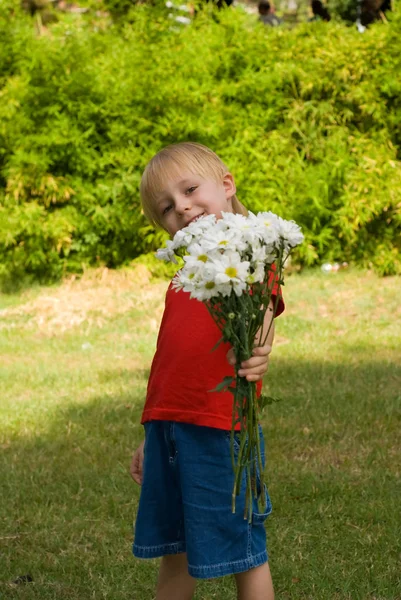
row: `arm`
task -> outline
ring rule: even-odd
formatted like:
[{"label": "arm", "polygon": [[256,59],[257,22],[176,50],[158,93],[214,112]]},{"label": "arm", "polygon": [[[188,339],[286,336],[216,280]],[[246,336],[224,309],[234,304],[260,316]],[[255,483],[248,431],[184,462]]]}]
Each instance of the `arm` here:
[{"label": "arm", "polygon": [[[265,313],[263,331],[263,337],[264,339],[270,326],[269,334],[264,346],[259,345],[263,340],[260,339],[260,332],[258,332],[255,338],[255,346],[253,352],[253,356],[248,360],[241,363],[241,368],[238,372],[239,375],[245,377],[249,381],[257,381],[262,379],[268,368],[269,355],[271,351],[274,337],[274,321],[270,327],[273,317],[273,303],[271,300],[269,306]],[[235,356],[232,348],[227,354],[227,361],[234,366],[235,363]]]},{"label": "arm", "polygon": [[143,470],[144,450],[144,442],[143,440],[133,455],[131,464],[130,469],[130,473],[132,478],[138,485],[142,485]]}]

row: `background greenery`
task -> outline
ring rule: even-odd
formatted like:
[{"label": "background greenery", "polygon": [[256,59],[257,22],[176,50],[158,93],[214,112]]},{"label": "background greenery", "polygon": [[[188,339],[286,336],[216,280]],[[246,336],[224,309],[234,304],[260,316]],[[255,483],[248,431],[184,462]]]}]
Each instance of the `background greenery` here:
[{"label": "background greenery", "polygon": [[209,145],[226,161],[236,177],[240,197],[253,211],[270,209],[301,224],[307,239],[295,258],[302,265],[312,265],[325,260],[349,261],[374,267],[379,274],[401,273],[401,125],[401,14],[395,13],[389,25],[377,24],[362,35],[340,23],[303,24],[292,30],[265,28],[240,9],[200,13],[189,28],[176,28],[160,6],[139,6],[130,11],[128,21],[115,23],[92,12],[80,17],[65,15],[39,37],[30,19],[22,15],[9,0],[0,6],[0,274],[4,280],[19,280],[27,276],[46,280],[96,264],[118,266],[159,245],[163,236],[150,229],[140,212],[138,186],[142,170],[153,154],[166,144],[189,139]]},{"label": "background greenery", "polygon": [[[0,352],[0,378],[3,383],[0,408],[0,596],[2,600],[149,600],[153,598],[158,561],[140,561],[131,556],[132,526],[140,491],[128,474],[131,455],[144,434],[139,423],[167,282],[148,283],[145,270],[111,272],[106,270],[50,288],[37,287],[17,296],[0,294],[1,323]],[[262,421],[267,447],[266,477],[274,509],[266,523],[271,566],[277,598],[284,600],[400,600],[400,443],[401,394],[399,277],[384,278],[351,270],[326,276],[316,271],[288,277],[285,288],[286,312],[277,321],[276,341],[264,390],[280,397],[282,401],[267,408]],[[235,596],[231,578],[199,583],[197,600],[233,600]],[[11,583],[24,574],[32,576],[32,583]]]}]

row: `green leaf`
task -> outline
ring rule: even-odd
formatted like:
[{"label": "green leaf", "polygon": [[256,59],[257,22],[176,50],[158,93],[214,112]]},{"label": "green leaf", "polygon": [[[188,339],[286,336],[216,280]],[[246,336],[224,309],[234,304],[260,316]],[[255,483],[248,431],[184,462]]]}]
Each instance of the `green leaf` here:
[{"label": "green leaf", "polygon": [[258,401],[260,409],[261,410],[263,411],[266,406],[275,403],[280,402],[280,398],[276,398],[271,396],[268,396],[263,394],[259,397]]},{"label": "green leaf", "polygon": [[226,376],[221,383],[216,386],[216,388],[208,391],[211,392],[217,392],[231,390],[236,388],[231,388],[229,387],[234,380],[235,382],[235,377],[230,376]]},{"label": "green leaf", "polygon": [[219,346],[223,341],[224,343],[224,339],[222,336],[218,341],[213,347],[211,350],[211,352],[215,351]]}]

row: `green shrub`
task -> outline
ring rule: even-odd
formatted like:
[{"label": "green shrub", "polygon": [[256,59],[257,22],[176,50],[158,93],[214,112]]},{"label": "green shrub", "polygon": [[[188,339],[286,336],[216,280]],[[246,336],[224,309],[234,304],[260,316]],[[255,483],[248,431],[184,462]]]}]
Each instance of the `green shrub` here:
[{"label": "green shrub", "polygon": [[44,280],[99,263],[112,267],[127,263],[140,254],[152,251],[165,237],[151,229],[141,214],[138,189],[142,170],[151,156],[166,144],[189,139],[209,145],[226,161],[235,175],[239,196],[252,210],[273,210],[302,224],[307,242],[298,250],[297,261],[308,266],[327,260],[346,260],[373,266],[380,274],[401,273],[400,247],[401,109],[401,83],[398,76],[401,68],[401,19],[397,13],[390,25],[372,27],[365,36],[337,23],[306,24],[294,30],[267,30],[240,11],[223,11],[214,18],[201,13],[191,26],[176,32],[167,18],[159,19],[151,7],[138,6],[130,12],[130,25],[99,30],[90,17],[74,22],[69,17],[52,27],[50,34],[37,38],[17,16],[8,22],[9,35],[0,41],[10,56],[3,65],[0,112],[0,258],[2,278],[19,278],[27,274]]},{"label": "green shrub", "polygon": [[15,73],[17,60],[21,54],[25,54],[27,45],[31,42],[33,32],[31,20],[17,9],[17,2],[14,0],[1,0],[0,6],[0,91],[7,80],[7,77],[11,76]]},{"label": "green shrub", "polygon": [[332,17],[336,16],[341,19],[349,23],[354,25],[357,17],[357,2],[354,0],[330,0],[327,6],[329,10]]},{"label": "green shrub", "polygon": [[[135,265],[138,264],[146,266],[149,271],[154,278],[166,278],[170,279],[175,275],[179,267],[172,263],[167,263],[162,261],[157,258],[154,252],[143,254],[138,257],[131,262],[131,265]],[[181,261],[183,265],[184,261]]]}]

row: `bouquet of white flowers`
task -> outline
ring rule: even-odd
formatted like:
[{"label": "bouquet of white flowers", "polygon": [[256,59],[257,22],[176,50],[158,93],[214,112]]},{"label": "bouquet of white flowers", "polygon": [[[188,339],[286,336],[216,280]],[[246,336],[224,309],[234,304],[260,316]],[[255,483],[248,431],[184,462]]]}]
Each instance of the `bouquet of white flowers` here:
[{"label": "bouquet of white flowers", "polygon": [[[259,498],[264,508],[266,501],[258,424],[260,411],[271,399],[262,396],[258,399],[256,393],[256,384],[237,375],[241,362],[251,357],[257,333],[259,345],[265,345],[273,319],[267,331],[264,331],[264,317],[270,303],[275,282],[282,285],[284,264],[292,248],[303,242],[303,236],[298,225],[292,221],[287,221],[270,212],[244,215],[223,212],[220,220],[214,215],[203,216],[176,233],[172,241],[168,241],[165,248],[157,250],[158,258],[176,263],[176,255],[183,257],[184,265],[174,278],[173,287],[190,293],[191,297],[203,302],[222,333],[221,341],[232,343],[236,359],[235,371],[236,377],[228,376],[217,386],[216,391],[228,390],[234,393],[231,438],[231,455],[234,473],[234,483],[232,495],[232,512],[235,512],[236,497],[239,493],[244,470],[246,474],[246,501],[244,518],[252,519],[252,496]],[[236,425],[240,423],[239,453],[234,452],[234,434]],[[273,309],[273,318],[277,310],[279,298],[277,293]],[[257,474],[260,482],[260,495],[257,488]]]}]

